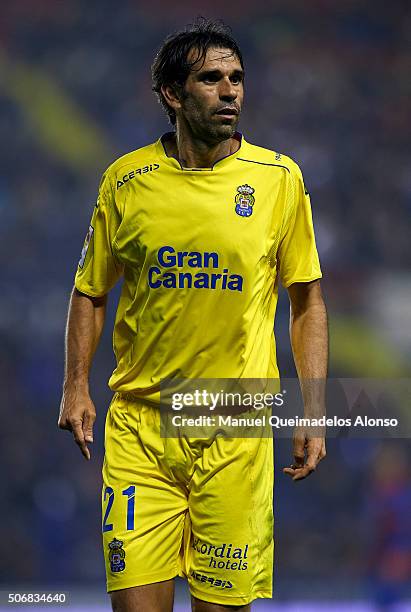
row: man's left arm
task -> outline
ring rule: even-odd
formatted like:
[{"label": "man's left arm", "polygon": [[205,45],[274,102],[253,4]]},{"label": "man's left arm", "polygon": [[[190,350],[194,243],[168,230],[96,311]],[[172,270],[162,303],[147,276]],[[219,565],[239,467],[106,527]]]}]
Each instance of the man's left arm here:
[{"label": "man's left arm", "polygon": [[[319,279],[311,282],[297,282],[292,284],[287,288],[290,301],[290,337],[293,354],[302,392],[304,405],[304,418],[318,418],[325,415],[325,386],[328,362],[328,337],[327,314],[322,294]],[[326,455],[324,434],[311,434],[309,428],[297,427],[294,433],[293,444],[294,464],[282,470],[296,481],[306,477],[315,470],[318,464]]]}]

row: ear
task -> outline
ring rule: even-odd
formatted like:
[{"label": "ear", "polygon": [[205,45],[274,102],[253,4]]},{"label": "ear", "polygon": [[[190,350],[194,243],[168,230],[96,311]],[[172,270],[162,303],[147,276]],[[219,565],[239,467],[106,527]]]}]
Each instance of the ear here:
[{"label": "ear", "polygon": [[161,85],[161,91],[168,105],[175,111],[181,108],[181,103],[178,95],[175,89],[170,85]]}]

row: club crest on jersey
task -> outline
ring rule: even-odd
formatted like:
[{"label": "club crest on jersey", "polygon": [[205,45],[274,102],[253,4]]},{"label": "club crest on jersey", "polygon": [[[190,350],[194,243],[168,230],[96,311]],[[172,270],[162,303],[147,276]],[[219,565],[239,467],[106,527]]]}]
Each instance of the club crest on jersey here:
[{"label": "club crest on jersey", "polygon": [[126,554],[122,547],[123,547],[123,542],[115,538],[108,544],[109,550],[109,558],[111,571],[115,573],[120,572],[125,570],[125,563],[124,559]]},{"label": "club crest on jersey", "polygon": [[237,193],[235,197],[235,211],[238,215],[244,217],[250,217],[253,211],[253,207],[255,200],[253,194],[255,190],[250,185],[245,184],[237,187]]}]

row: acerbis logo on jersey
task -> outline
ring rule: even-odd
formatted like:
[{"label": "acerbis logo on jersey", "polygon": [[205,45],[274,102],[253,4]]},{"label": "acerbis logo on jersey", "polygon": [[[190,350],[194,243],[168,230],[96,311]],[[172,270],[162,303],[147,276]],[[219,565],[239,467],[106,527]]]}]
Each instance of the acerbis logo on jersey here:
[{"label": "acerbis logo on jersey", "polygon": [[235,211],[239,216],[244,217],[250,217],[253,211],[253,206],[255,202],[255,198],[252,194],[254,193],[255,189],[247,184],[237,187],[237,193],[235,197]]},{"label": "acerbis logo on jersey", "polygon": [[81,255],[78,266],[83,269],[84,262],[86,257],[90,242],[93,236],[94,230],[93,226],[90,225],[86,236],[82,250]]},{"label": "acerbis logo on jersey", "polygon": [[117,187],[116,185],[117,190],[121,188],[125,184],[129,181],[135,178],[139,175],[154,171],[160,168],[160,164],[154,163],[131,171],[123,176],[121,180],[119,178],[117,181]]},{"label": "acerbis logo on jersey", "polygon": [[125,563],[124,559],[126,554],[122,547],[123,547],[123,542],[115,538],[108,544],[109,550],[109,555],[110,567],[112,572],[117,573],[125,570]]}]

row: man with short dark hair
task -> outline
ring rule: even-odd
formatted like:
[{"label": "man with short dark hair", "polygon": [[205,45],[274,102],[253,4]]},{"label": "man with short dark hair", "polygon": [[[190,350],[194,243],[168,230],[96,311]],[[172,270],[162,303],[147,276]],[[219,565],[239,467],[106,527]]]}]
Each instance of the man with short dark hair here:
[{"label": "man with short dark hair", "polygon": [[[163,379],[278,379],[273,328],[278,292],[278,276],[288,291],[291,304],[291,340],[299,379],[325,379],[327,367],[327,322],[319,282],[321,274],[315,243],[309,198],[298,166],[288,157],[250,144],[236,131],[243,100],[244,68],[240,50],[225,26],[204,20],[166,39],[152,67],[153,87],[175,128],[155,143],[132,152],[113,162],[104,175],[76,275],[70,304],[66,338],[66,368],[59,426],[71,430],[84,456],[89,460],[96,411],[88,391],[89,368],[103,328],[107,295],[121,276],[124,280],[115,322],[114,343],[117,365],[108,384],[115,393],[107,414],[103,474],[103,536],[108,588],[115,611],[170,612],[173,606],[174,576],[188,577],[194,611],[249,610],[253,599],[272,596],[273,532],[272,499],[273,473],[272,439],[266,437],[228,438],[217,436],[196,438],[160,436],[159,385]],[[313,438],[301,429],[294,439],[294,465],[284,470],[296,481],[309,475],[325,455],[324,438]],[[319,398],[305,394],[305,410],[308,415]]]}]

